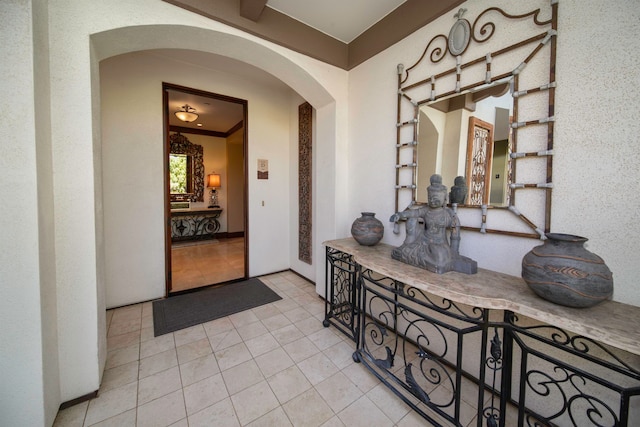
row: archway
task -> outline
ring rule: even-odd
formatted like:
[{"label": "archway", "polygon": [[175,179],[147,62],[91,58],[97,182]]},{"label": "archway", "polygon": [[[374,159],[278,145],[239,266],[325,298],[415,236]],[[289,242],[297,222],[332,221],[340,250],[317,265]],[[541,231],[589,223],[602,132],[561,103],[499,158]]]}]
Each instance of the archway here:
[{"label": "archway", "polygon": [[[93,50],[92,61],[94,70],[99,69],[99,61],[127,53],[159,49],[177,49],[211,53],[217,56],[224,56],[250,65],[271,74],[286,84],[315,107],[317,112],[316,121],[319,156],[323,158],[323,167],[316,168],[314,182],[335,182],[336,123],[335,102],[330,93],[302,67],[290,59],[259,43],[241,37],[212,30],[174,25],[151,25],[147,26],[127,27],[98,33],[91,36]],[[323,283],[322,277],[317,274],[323,274],[321,241],[335,237],[335,193],[333,187],[318,189],[326,194],[317,196],[322,198],[322,203],[314,203],[314,217],[319,218],[316,224],[316,230],[321,226],[323,231],[320,237],[314,230],[314,270],[317,282]],[[94,94],[100,89],[99,74],[94,73],[92,80]],[[110,280],[106,280],[108,293]],[[162,296],[158,294],[146,298]],[[107,300],[107,306],[111,305]]]},{"label": "archway", "polygon": [[130,52],[157,49],[171,49],[194,50],[211,53],[235,59],[264,70],[281,80],[301,95],[316,109],[324,107],[335,100],[325,88],[303,68],[288,58],[263,45],[238,36],[213,30],[179,25],[148,25],[120,28],[93,34],[91,38],[93,49],[93,59],[97,63],[106,58]]}]

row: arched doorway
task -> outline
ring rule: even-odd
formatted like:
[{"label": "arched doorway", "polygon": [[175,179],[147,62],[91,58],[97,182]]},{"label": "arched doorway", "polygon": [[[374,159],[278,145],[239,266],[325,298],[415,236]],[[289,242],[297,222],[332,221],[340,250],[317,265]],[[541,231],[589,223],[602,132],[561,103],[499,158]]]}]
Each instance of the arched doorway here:
[{"label": "arched doorway", "polygon": [[[191,48],[200,52],[207,52],[219,59],[221,54],[248,63],[277,77],[302,96],[317,109],[317,139],[322,142],[317,156],[325,159],[326,166],[317,170],[313,180],[320,182],[334,182],[335,177],[336,109],[336,104],[327,90],[305,70],[288,58],[254,42],[232,35],[206,29],[169,25],[140,26],[107,31],[93,35],[92,40],[96,54],[93,58],[99,61],[127,52],[134,52],[166,47],[173,48],[175,38],[168,36],[173,33],[179,34],[186,43],[180,43],[180,48]],[[159,270],[158,260],[165,258],[155,253],[147,253],[148,248],[156,248],[160,242],[157,236],[150,236],[138,233],[141,241],[147,239],[143,245],[137,241],[129,241],[125,246],[145,246],[138,252],[136,260],[117,260],[125,267],[117,270],[108,264],[106,285],[107,305],[128,303],[163,296],[165,289],[157,285],[164,282],[164,278],[160,279],[153,271]],[[321,252],[318,242],[335,237],[335,194],[332,187],[324,187],[318,190],[327,194],[315,196],[322,198],[323,204],[315,203],[314,216],[319,219],[314,225],[322,233],[314,232],[316,262],[314,266],[316,272],[322,273]],[[269,252],[272,241],[256,239],[257,244],[250,249],[249,258],[257,261],[248,266],[250,275],[259,274],[268,262],[264,254]],[[128,293],[132,288],[121,278],[110,278],[108,273],[115,271],[127,272],[129,280],[137,284],[135,299],[125,300],[109,297],[122,290],[113,288],[128,286]],[[145,207],[138,207],[136,211],[144,211],[144,225],[163,220],[150,214],[154,200],[145,200]],[[138,231],[134,223],[130,223],[128,236],[135,236]],[[136,210],[133,206],[127,214],[132,219]],[[146,197],[147,193],[135,192],[138,197]],[[109,212],[105,212],[105,222],[109,223]],[[145,171],[151,176],[157,176],[153,170]],[[140,108],[148,112],[155,108]],[[150,181],[146,187],[158,184]],[[185,38],[185,32],[192,36]]]}]

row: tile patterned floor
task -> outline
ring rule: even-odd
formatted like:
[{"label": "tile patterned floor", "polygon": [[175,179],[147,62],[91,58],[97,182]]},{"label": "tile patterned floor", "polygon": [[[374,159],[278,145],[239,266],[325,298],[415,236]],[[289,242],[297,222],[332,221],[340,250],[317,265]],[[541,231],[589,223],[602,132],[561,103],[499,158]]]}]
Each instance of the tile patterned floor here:
[{"label": "tile patterned floor", "polygon": [[427,423],[397,398],[361,365],[352,362],[353,342],[332,327],[323,328],[324,303],[316,294],[314,285],[291,272],[283,272],[259,278],[284,298],[279,301],[159,337],[153,337],[152,303],[148,302],[107,311],[108,340],[108,358],[98,397],[59,412],[53,427],[110,426],[217,426],[347,426],[351,427],[422,426]]},{"label": "tile patterned floor", "polygon": [[172,245],[172,292],[175,292],[228,281],[244,277],[244,238],[219,239],[214,241],[186,242]]}]

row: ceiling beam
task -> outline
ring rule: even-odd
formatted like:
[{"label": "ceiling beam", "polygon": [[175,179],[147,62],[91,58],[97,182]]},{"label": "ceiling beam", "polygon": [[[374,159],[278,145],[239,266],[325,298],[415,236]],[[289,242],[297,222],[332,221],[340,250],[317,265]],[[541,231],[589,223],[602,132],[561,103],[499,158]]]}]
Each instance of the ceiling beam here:
[{"label": "ceiling beam", "polygon": [[[408,0],[349,44],[344,43],[271,8],[263,6],[267,0],[162,0],[166,2],[244,31],[295,51],[346,70],[350,70],[380,52],[442,15],[462,4],[466,0]],[[244,4],[251,8],[263,5],[257,22],[240,14],[240,9]]]},{"label": "ceiling beam", "polygon": [[[399,41],[458,6],[467,0],[408,0],[364,32],[349,44],[349,52],[348,69],[353,68]],[[451,23],[455,22],[452,15]],[[423,46],[416,49],[423,49]]]},{"label": "ceiling beam", "polygon": [[267,0],[240,0],[240,15],[245,18],[249,19],[252,21],[257,22],[259,19],[266,5]]},{"label": "ceiling beam", "polygon": [[241,30],[319,60],[341,68],[346,68],[348,64],[348,46],[344,43],[271,8],[265,6],[257,23],[240,15],[240,0],[162,0],[166,2]]}]

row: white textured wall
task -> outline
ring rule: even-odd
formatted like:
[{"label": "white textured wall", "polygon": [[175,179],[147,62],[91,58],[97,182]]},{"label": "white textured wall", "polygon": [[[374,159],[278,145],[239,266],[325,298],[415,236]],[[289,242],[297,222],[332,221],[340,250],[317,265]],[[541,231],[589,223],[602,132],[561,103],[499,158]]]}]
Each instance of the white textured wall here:
[{"label": "white textured wall", "polygon": [[[51,424],[57,412],[60,395],[60,380],[59,376],[57,308],[56,291],[57,291],[55,250],[54,205],[51,136],[49,132],[51,124],[51,112],[48,29],[48,6],[46,0],[32,2],[34,9],[34,59],[35,71],[34,76],[35,102],[35,115],[38,203],[39,229],[39,239],[38,243],[40,276],[40,316],[42,328],[43,356],[42,362],[44,387],[43,391],[45,410],[45,425]],[[31,413],[32,405],[26,412]]]},{"label": "white textured wall", "polygon": [[[589,238],[587,248],[603,257],[614,273],[615,300],[640,306],[640,284],[637,279],[640,268],[638,262],[640,226],[639,215],[640,201],[634,195],[640,192],[640,180],[638,176],[640,122],[636,117],[640,107],[640,55],[632,43],[640,34],[640,13],[635,0],[606,3],[599,1],[561,0],[559,4],[556,110],[555,148],[551,231],[578,234]],[[349,217],[355,219],[361,211],[374,211],[386,225],[384,241],[396,245],[402,244],[404,232],[393,236],[388,218],[393,213],[394,183],[396,92],[396,63],[414,64],[433,35],[447,33],[454,20],[452,11],[349,72],[349,144],[350,196]],[[480,267],[520,276],[522,255],[541,242],[531,239],[463,232],[460,252],[477,260]],[[478,0],[461,5],[469,10],[465,17],[473,21],[479,12],[497,5],[507,11],[528,11],[540,7],[548,9],[548,1],[514,3],[506,0]],[[463,220],[478,221],[472,212]],[[517,37],[504,28],[509,37]]]},{"label": "white textured wall", "polygon": [[[55,352],[56,336],[43,336],[55,332],[55,326],[47,325],[55,311],[55,299],[49,303],[41,301],[41,296],[50,296],[51,281],[42,279],[41,273],[55,274],[46,251],[50,250],[52,227],[47,222],[51,215],[43,210],[51,208],[51,197],[39,197],[36,166],[40,165],[49,172],[46,153],[48,142],[46,135],[39,139],[36,117],[47,113],[47,107],[39,108],[35,101],[48,102],[48,76],[46,70],[36,72],[36,65],[46,65],[46,60],[35,62],[34,53],[46,55],[46,35],[33,29],[33,23],[46,24],[46,9],[40,4],[33,7],[30,1],[15,0],[0,3],[0,35],[3,41],[0,47],[0,54],[4,59],[0,64],[0,99],[5,100],[0,105],[0,145],[3,154],[0,158],[0,197],[5,201],[0,209],[0,226],[3,231],[0,243],[0,355],[0,425],[39,425],[50,424],[55,413],[44,397],[44,391],[54,393],[57,386],[57,358],[45,359],[44,353],[51,350]],[[39,165],[37,156],[41,151],[43,157]],[[44,245],[41,249],[38,242],[42,236]],[[43,173],[42,178],[49,179],[50,175]],[[42,93],[36,94],[36,88],[41,89]]]},{"label": "white textured wall", "polygon": [[225,205],[227,216],[227,231],[231,233],[238,232],[244,232],[245,228],[244,207],[245,203],[244,196],[245,183],[244,168],[245,164],[244,147],[244,128],[237,131],[228,137],[226,141],[228,166],[227,181],[227,202]]},{"label": "white textured wall", "polygon": [[563,0],[560,4],[557,70],[558,82],[556,109],[558,120],[556,128],[557,154],[554,160],[554,178],[559,184],[554,191],[552,210],[552,231],[579,234],[590,239],[585,247],[601,256],[613,272],[615,300],[640,306],[640,197],[640,142],[640,51],[634,44],[640,36],[640,9],[637,1],[630,0],[608,3],[597,0]]},{"label": "white textured wall", "polygon": [[[164,267],[164,216],[162,98],[162,77],[155,72],[163,62],[151,56],[149,67],[142,66],[129,55],[110,61],[104,61],[100,67],[101,101],[101,161],[102,167],[105,243],[106,304],[107,308],[160,297],[165,294]],[[133,110],[140,114],[130,114]]]},{"label": "white textured wall", "polygon": [[[290,135],[289,107],[291,96],[283,97],[271,97],[265,93],[261,96],[253,96],[248,102],[248,134],[249,146],[247,158],[248,164],[247,170],[249,191],[247,208],[249,217],[248,235],[249,253],[249,275],[253,276],[283,270],[289,268],[290,201],[288,190],[291,185],[289,146],[291,142]],[[257,179],[257,169],[258,159],[267,159],[269,170],[268,179]]]},{"label": "white textured wall", "polygon": [[[228,229],[228,197],[229,169],[227,163],[227,143],[225,138],[194,134],[183,134],[190,142],[203,146],[204,179],[206,184],[207,175],[215,172],[221,175],[221,188],[217,189],[218,198],[218,202],[223,209],[223,211],[219,218],[220,226],[220,232],[226,232]],[[205,186],[203,194],[203,202],[192,202],[191,206],[198,208],[206,208],[210,203],[210,189]]]},{"label": "white textured wall", "polygon": [[55,244],[58,322],[58,351],[60,375],[60,399],[66,401],[97,390],[100,380],[102,363],[106,341],[104,330],[104,308],[99,285],[102,260],[97,257],[98,243],[101,238],[98,234],[100,213],[96,195],[96,178],[94,160],[94,137],[98,135],[95,124],[99,124],[99,113],[93,109],[91,62],[87,60],[75,60],[82,56],[90,56],[88,41],[77,28],[83,20],[77,13],[69,13],[63,2],[49,2],[49,32],[51,87],[51,143],[52,147]]}]

